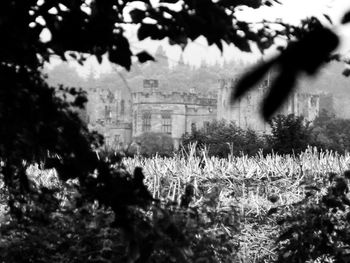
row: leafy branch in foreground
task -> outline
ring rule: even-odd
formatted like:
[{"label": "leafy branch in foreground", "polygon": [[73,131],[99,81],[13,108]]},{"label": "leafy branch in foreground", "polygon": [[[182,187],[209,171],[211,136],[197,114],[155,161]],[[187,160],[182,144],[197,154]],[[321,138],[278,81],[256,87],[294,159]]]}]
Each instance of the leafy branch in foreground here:
[{"label": "leafy branch in foreground", "polygon": [[281,233],[277,240],[277,247],[278,257],[276,262],[305,262],[318,259],[334,262],[344,263],[349,262],[350,256],[350,207],[349,190],[348,186],[349,182],[349,170],[342,177],[335,174],[330,174],[329,179],[329,186],[324,194],[316,185],[306,186],[306,196],[304,200],[292,206],[290,211],[285,210],[283,215],[278,215],[278,222],[281,226]]}]

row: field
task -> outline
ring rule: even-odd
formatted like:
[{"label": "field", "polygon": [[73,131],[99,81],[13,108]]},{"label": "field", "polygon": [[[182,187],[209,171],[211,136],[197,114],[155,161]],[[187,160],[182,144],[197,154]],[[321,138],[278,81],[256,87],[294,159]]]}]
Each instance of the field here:
[{"label": "field", "polygon": [[[261,154],[255,157],[230,157],[226,159],[211,158],[205,157],[205,167],[200,169],[200,158],[195,156],[192,151],[183,157],[178,157],[164,159],[157,157],[149,159],[138,158],[125,160],[126,166],[131,170],[137,166],[143,167],[145,172],[147,185],[155,197],[177,201],[179,197],[184,191],[185,186],[190,183],[196,188],[196,202],[200,202],[205,196],[216,192],[218,196],[217,209],[234,206],[239,209],[240,233],[238,238],[240,243],[239,256],[241,262],[257,262],[262,259],[267,262],[275,256],[274,247],[274,239],[278,233],[276,222],[266,214],[271,208],[276,207],[286,206],[299,201],[305,197],[305,186],[315,185],[325,190],[329,183],[327,174],[331,172],[340,173],[350,169],[350,154],[341,155],[331,152],[317,152],[316,149],[310,148],[298,156],[288,155],[284,156],[276,155],[269,155],[265,157]],[[277,202],[271,202],[271,197],[277,198]]]},{"label": "field", "polygon": [[[292,204],[304,199],[307,188],[311,186],[316,186],[321,189],[320,194],[324,194],[330,183],[327,175],[332,172],[340,174],[350,169],[350,154],[341,155],[331,152],[319,152],[315,149],[310,148],[299,155],[269,155],[265,156],[261,153],[254,157],[241,156],[222,159],[206,156],[205,152],[202,153],[203,158],[196,156],[193,150],[171,158],[163,158],[159,157],[147,158],[138,157],[124,159],[125,166],[131,173],[135,167],[143,167],[146,185],[154,197],[164,201],[164,204],[168,201],[179,203],[187,185],[193,185],[195,192],[195,197],[189,206],[204,209],[211,207],[214,212],[226,212],[237,226],[236,230],[224,222],[216,222],[215,218],[208,224],[201,224],[200,227],[205,228],[199,232],[203,235],[215,235],[221,233],[238,243],[237,251],[229,252],[237,256],[236,260],[219,260],[214,262],[271,262],[276,257],[275,242],[280,230],[275,216],[268,214],[271,208],[282,207],[286,209]],[[54,171],[43,171],[34,166],[28,172],[32,175],[35,182],[46,185],[59,184]],[[189,262],[210,262],[193,260]],[[58,227],[57,233],[59,236],[61,231]]]}]

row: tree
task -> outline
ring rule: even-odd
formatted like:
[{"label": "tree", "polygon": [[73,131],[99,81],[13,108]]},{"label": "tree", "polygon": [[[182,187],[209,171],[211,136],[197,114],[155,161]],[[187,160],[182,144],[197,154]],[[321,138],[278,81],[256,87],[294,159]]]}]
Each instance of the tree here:
[{"label": "tree", "polygon": [[315,120],[312,127],[314,135],[318,145],[323,148],[326,149],[337,151],[340,153],[343,153],[350,150],[350,138],[349,134],[350,124],[350,120],[337,118],[333,114],[326,112],[328,111],[323,111]]},{"label": "tree", "polygon": [[231,154],[235,156],[238,156],[242,154],[254,155],[258,153],[260,149],[264,148],[264,141],[257,133],[252,130],[244,130],[238,127],[233,123],[227,123],[223,121],[214,121],[209,124],[208,127],[198,130],[193,131],[191,134],[187,134],[183,136],[183,144],[186,146],[195,143],[200,150],[207,146],[209,156],[218,156],[224,158]]},{"label": "tree", "polygon": [[281,154],[299,153],[305,150],[310,143],[312,143],[312,136],[310,124],[304,120],[302,116],[295,116],[292,114],[286,115],[278,115],[272,118],[270,122],[271,128],[271,135],[267,135],[269,146],[275,151]]}]

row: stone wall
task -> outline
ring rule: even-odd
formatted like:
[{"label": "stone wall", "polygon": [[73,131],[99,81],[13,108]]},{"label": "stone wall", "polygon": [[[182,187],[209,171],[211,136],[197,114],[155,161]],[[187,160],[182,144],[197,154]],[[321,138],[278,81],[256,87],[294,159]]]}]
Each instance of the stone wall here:
[{"label": "stone wall", "polygon": [[131,118],[132,109],[131,96],[128,91],[117,89],[108,89],[101,87],[88,90],[88,95],[87,112],[89,116],[89,128],[97,131],[105,137],[105,143],[118,149],[126,147],[131,141],[132,133]]},{"label": "stone wall", "polygon": [[[174,147],[178,149],[182,135],[187,132],[190,133],[194,127],[197,129],[204,127],[207,123],[216,119],[217,98],[212,95],[208,95],[180,92],[162,92],[155,90],[149,90],[147,91],[132,93],[133,103],[133,137],[139,136],[144,132],[165,132],[164,116],[169,116],[171,124],[171,129],[167,131],[174,141]],[[145,116],[150,116],[150,125],[149,130],[145,128]]]},{"label": "stone wall", "polygon": [[237,81],[237,77],[233,79],[224,79],[220,80],[220,85],[218,94],[217,119],[220,120],[225,120],[230,122],[234,122],[237,126],[243,129],[251,129],[263,132],[267,130],[268,126],[261,117],[260,108],[261,101],[265,94],[266,90],[266,83],[264,82],[258,87],[250,91],[241,98],[231,105],[230,98]]},{"label": "stone wall", "polygon": [[[231,79],[226,79],[220,80],[220,84],[218,96],[217,119],[233,122],[239,127],[243,129],[252,129],[261,132],[269,132],[269,126],[263,119],[261,115],[261,103],[266,94],[269,84],[269,80],[268,78],[260,82],[258,86],[252,89],[240,99],[233,104],[230,103],[230,97],[237,82],[238,77]],[[284,115],[293,114],[297,116],[303,116],[308,121],[312,121],[319,115],[320,107],[320,96],[315,94],[303,93],[294,92],[281,107],[276,114],[282,114]]]}]

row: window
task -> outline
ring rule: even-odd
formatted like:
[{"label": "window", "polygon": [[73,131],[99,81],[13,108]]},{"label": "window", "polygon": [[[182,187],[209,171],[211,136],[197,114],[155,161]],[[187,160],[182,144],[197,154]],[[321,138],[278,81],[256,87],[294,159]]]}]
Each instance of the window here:
[{"label": "window", "polygon": [[171,114],[169,113],[162,113],[161,117],[162,119],[162,132],[164,133],[171,134],[172,130],[172,123]]},{"label": "window", "polygon": [[210,131],[210,122],[206,121],[204,121],[203,124],[203,128],[205,133],[208,134]]},{"label": "window", "polygon": [[134,133],[137,133],[137,112],[134,112]]},{"label": "window", "polygon": [[144,79],[143,84],[144,88],[158,88],[159,83],[157,79]]},{"label": "window", "polygon": [[194,122],[192,123],[191,124],[191,132],[192,134],[196,132],[196,123]]},{"label": "window", "polygon": [[121,100],[121,105],[120,114],[123,115],[125,114],[125,101],[123,100]]},{"label": "window", "polygon": [[143,132],[147,132],[151,130],[151,113],[149,112],[144,112],[142,116],[142,130]]},{"label": "window", "polygon": [[105,105],[105,118],[107,123],[110,123],[111,121],[112,114],[111,107],[109,105]]},{"label": "window", "polygon": [[119,116],[118,107],[118,103],[116,103],[116,116],[115,114],[116,118],[116,122],[120,121],[119,120]]},{"label": "window", "polygon": [[120,135],[118,134],[116,135],[114,135],[114,140],[113,144],[114,146],[118,146],[120,142]]}]

